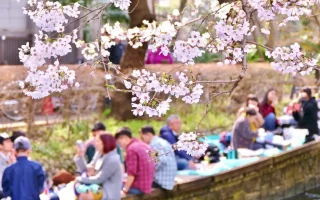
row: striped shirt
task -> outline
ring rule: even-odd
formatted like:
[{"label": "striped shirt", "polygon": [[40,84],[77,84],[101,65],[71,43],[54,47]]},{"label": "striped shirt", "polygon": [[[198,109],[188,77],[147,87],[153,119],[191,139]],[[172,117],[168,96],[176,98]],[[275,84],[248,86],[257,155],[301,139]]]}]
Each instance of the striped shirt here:
[{"label": "striped shirt", "polygon": [[168,190],[172,190],[174,186],[175,181],[174,180],[177,173],[177,165],[175,155],[173,151],[172,146],[165,140],[157,136],[154,136],[150,144],[150,145],[154,151],[155,150],[159,151],[158,155],[159,155],[154,178],[154,182],[161,186],[164,189]]}]

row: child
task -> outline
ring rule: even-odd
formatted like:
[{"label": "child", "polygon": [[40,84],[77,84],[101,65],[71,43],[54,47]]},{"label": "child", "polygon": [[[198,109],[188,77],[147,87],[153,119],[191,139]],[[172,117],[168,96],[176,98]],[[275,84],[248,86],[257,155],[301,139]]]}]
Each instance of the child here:
[{"label": "child", "polygon": [[[83,198],[81,199],[89,198],[90,196],[90,199],[97,200],[102,198],[102,191],[100,186],[96,184],[91,184],[91,185],[76,183],[75,186],[75,192],[78,197],[81,194],[85,193],[88,195],[86,196],[82,195]],[[83,177],[87,177],[94,176],[95,174],[95,169],[92,167],[87,167],[87,172],[82,174]]]},{"label": "child", "polygon": [[28,160],[28,157],[31,151],[31,145],[29,139],[25,137],[19,136],[14,142],[14,147],[16,151],[17,161],[6,169],[3,176],[2,186],[3,186],[4,197],[11,197],[11,200],[40,200],[39,196],[43,190],[45,179],[45,174],[40,164],[36,162]]}]

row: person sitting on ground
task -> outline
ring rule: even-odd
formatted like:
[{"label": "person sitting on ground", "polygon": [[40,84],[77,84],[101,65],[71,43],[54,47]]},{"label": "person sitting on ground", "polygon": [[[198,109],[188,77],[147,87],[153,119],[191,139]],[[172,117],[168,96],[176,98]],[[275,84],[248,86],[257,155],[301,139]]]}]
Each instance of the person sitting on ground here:
[{"label": "person sitting on ground", "polygon": [[308,129],[309,133],[306,137],[306,143],[314,140],[314,134],[319,135],[318,120],[318,115],[317,117],[318,112],[318,108],[317,103],[314,97],[312,97],[312,93],[311,89],[307,88],[306,88],[302,90],[301,95],[301,100],[305,102],[300,106],[300,110],[296,109],[296,107],[293,107],[293,116],[298,123],[298,127],[302,129]]},{"label": "person sitting on ground", "polygon": [[278,124],[276,117],[275,106],[277,102],[277,91],[274,89],[270,89],[266,93],[262,103],[261,104],[259,110],[262,115],[264,119],[264,124],[263,126],[266,131],[275,131]]},{"label": "person sitting on ground", "polygon": [[[13,152],[13,144],[11,139],[7,133],[1,133],[0,136],[0,182],[1,184],[2,180],[5,169],[13,163],[14,163],[15,159]],[[0,199],[4,198],[3,197],[3,191],[1,185],[0,186]]]},{"label": "person sitting on ground", "polygon": [[[181,121],[179,117],[175,115],[170,115],[167,121],[167,125],[163,127],[160,131],[160,137],[166,140],[171,144],[176,144],[178,141],[178,135],[180,131],[181,127]],[[188,168],[193,169],[195,169],[195,164],[192,157],[185,152],[187,151],[177,151],[176,149],[175,153],[177,164],[177,165],[178,170],[183,170]]]},{"label": "person sitting on ground", "polygon": [[126,194],[141,194],[145,193],[147,194],[151,193],[152,189],[152,184],[154,179],[155,167],[155,163],[151,161],[148,152],[152,150],[150,146],[137,139],[133,138],[130,129],[124,128],[125,129],[120,129],[120,131],[116,133],[115,137],[122,149],[126,151],[126,157],[125,161],[127,174],[128,176],[125,184],[122,190],[122,196],[126,196]]},{"label": "person sitting on ground", "polygon": [[[79,183],[90,184],[86,187],[85,185],[79,185],[78,189],[86,189],[80,195],[79,199],[91,199],[94,195],[93,193],[99,194],[96,187],[91,186],[102,185],[102,199],[120,199],[120,193],[122,185],[122,174],[120,157],[117,153],[116,148],[116,141],[114,137],[110,134],[103,133],[96,137],[96,149],[101,155],[96,162],[94,169],[88,169],[86,176],[82,176],[75,178]],[[84,157],[79,157],[77,158],[85,161]]]},{"label": "person sitting on ground", "polygon": [[[99,122],[95,124],[92,130],[92,138],[91,138],[85,142],[85,154],[87,158],[88,163],[89,163],[92,165],[94,165],[96,159],[100,156],[99,153],[100,152],[96,152],[95,147],[95,142],[94,144],[95,138],[95,137],[99,135],[101,133],[105,133],[106,129],[106,127],[103,123]],[[116,148],[122,162],[122,155],[120,147],[117,144]]]},{"label": "person sitting on ground", "polygon": [[232,144],[232,145],[235,149],[244,148],[249,149],[253,149],[253,147],[254,139],[257,137],[258,133],[251,130],[250,125],[255,119],[257,114],[256,110],[252,108],[246,108],[245,113],[245,115],[241,115],[236,121],[233,127]]},{"label": "person sitting on ground", "polygon": [[88,163],[90,163],[92,160],[94,156],[95,152],[95,143],[94,145],[95,138],[100,132],[104,132],[106,130],[106,126],[102,123],[101,122],[97,122],[92,129],[92,137],[85,141],[85,154],[87,158]]},{"label": "person sitting on ground", "polygon": [[262,116],[259,112],[259,102],[258,98],[254,95],[253,94],[249,94],[247,98],[245,106],[239,109],[238,114],[238,118],[241,115],[245,115],[245,108],[254,108],[257,112],[257,114],[254,121],[251,124],[250,122],[250,126],[251,130],[255,132],[256,131],[264,124],[264,120]]},{"label": "person sitting on ground", "polygon": [[41,164],[34,161],[29,161],[28,157],[31,151],[31,144],[28,138],[24,137],[18,137],[14,142],[14,147],[16,151],[17,161],[6,169],[3,176],[2,185],[5,199],[10,196],[12,200],[40,200],[39,196],[42,192],[44,188],[44,183],[46,178],[43,170]]},{"label": "person sitting on ground", "polygon": [[236,149],[242,148],[246,149],[255,150],[262,149],[267,147],[267,145],[281,149],[284,149],[290,144],[287,142],[280,144],[276,144],[272,142],[272,138],[267,137],[263,137],[258,141],[257,136],[258,138],[258,131],[252,131],[250,127],[250,124],[254,122],[256,119],[257,112],[256,109],[252,108],[246,108],[246,110],[245,115],[240,116],[236,121],[233,128],[232,142],[232,146]]},{"label": "person sitting on ground", "polygon": [[155,132],[152,126],[145,126],[141,128],[140,133],[141,138],[143,142],[150,145],[155,152],[157,152],[157,156],[155,157],[156,163],[156,171],[154,177],[153,187],[157,188],[161,188],[167,190],[172,190],[174,186],[175,181],[175,177],[177,173],[177,166],[175,156],[171,145],[165,140],[155,135]]}]

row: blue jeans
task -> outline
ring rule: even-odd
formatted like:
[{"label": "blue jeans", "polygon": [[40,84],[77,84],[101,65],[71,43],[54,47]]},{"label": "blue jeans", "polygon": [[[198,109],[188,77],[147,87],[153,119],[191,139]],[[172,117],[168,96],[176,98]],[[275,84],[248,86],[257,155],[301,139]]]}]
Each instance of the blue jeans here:
[{"label": "blue jeans", "polygon": [[130,188],[128,192],[128,194],[139,195],[144,193],[140,190],[136,188]]},{"label": "blue jeans", "polygon": [[264,127],[265,130],[270,131],[274,131],[276,128],[276,117],[274,113],[271,113],[267,115],[264,120],[265,120],[264,123],[263,127]]},{"label": "blue jeans", "polygon": [[176,157],[177,166],[178,170],[183,170],[187,169],[189,165],[189,161],[187,159],[181,158],[177,156]]}]

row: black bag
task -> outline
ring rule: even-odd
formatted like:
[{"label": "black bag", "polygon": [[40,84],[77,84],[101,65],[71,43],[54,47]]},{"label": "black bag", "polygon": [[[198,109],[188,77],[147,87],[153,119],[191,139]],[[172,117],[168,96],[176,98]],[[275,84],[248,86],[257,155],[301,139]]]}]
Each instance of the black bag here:
[{"label": "black bag", "polygon": [[208,156],[210,160],[209,162],[212,163],[216,163],[220,161],[220,156],[218,147],[214,145],[209,145],[209,146],[205,152],[205,153],[206,154],[199,158],[199,160],[200,162],[204,160],[204,156],[207,155],[208,155]]}]

